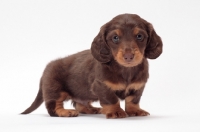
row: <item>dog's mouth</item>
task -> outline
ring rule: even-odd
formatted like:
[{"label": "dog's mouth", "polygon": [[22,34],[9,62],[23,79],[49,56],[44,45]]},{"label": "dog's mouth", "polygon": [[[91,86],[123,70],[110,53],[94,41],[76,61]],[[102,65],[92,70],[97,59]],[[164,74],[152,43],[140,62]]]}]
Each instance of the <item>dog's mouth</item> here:
[{"label": "dog's mouth", "polygon": [[138,65],[140,63],[138,63],[134,61],[129,62],[125,61],[121,62],[123,61],[118,61],[117,59],[117,62],[121,65],[125,67],[133,67]]},{"label": "dog's mouth", "polygon": [[115,60],[121,65],[125,67],[133,67],[138,65],[142,62],[143,56],[140,52],[138,52],[134,53],[134,54],[130,52],[126,53],[122,53],[124,52],[119,51],[115,57]]}]

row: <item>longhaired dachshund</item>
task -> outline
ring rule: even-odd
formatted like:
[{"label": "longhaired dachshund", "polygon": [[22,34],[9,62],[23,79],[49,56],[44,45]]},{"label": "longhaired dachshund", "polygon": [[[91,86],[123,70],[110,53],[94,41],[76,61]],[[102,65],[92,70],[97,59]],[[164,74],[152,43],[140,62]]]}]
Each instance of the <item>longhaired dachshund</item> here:
[{"label": "longhaired dachshund", "polygon": [[[25,110],[22,114],[27,114],[38,108],[44,100],[48,112],[50,116],[69,117],[75,117],[79,115],[79,113],[90,114],[105,114],[107,118],[124,118],[128,116],[146,116],[150,114],[148,112],[140,108],[139,104],[144,88],[149,76],[148,69],[148,63],[147,59],[155,59],[161,55],[163,46],[161,38],[157,34],[151,24],[136,14],[122,14],[115,17],[110,21],[101,27],[100,31],[93,41],[91,47],[91,49],[80,52],[64,58],[55,60],[49,63],[46,67],[41,78],[39,91],[34,101],[30,107]],[[63,102],[71,99],[75,110],[68,109],[64,109]],[[90,104],[95,101],[99,101],[102,108],[96,108]],[[120,106],[119,99],[125,100],[125,111]]]}]

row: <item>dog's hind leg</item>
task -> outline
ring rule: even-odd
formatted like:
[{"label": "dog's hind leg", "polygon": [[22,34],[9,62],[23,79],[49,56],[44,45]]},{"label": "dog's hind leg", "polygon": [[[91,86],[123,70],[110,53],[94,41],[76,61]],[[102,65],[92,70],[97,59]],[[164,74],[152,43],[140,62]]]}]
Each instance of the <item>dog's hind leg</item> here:
[{"label": "dog's hind leg", "polygon": [[74,117],[78,116],[79,112],[76,110],[68,109],[64,109],[63,102],[64,101],[70,98],[69,94],[66,92],[60,92],[60,95],[58,99],[56,100],[52,100],[45,102],[46,106],[47,109],[49,114],[50,114],[50,116],[68,117]]}]

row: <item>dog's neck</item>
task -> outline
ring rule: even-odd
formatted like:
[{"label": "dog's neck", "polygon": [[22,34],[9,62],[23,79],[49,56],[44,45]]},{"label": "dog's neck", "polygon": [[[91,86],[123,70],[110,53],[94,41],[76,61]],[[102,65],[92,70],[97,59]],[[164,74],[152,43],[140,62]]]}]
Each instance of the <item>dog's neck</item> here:
[{"label": "dog's neck", "polygon": [[[105,64],[102,64],[106,67],[110,69],[108,70],[115,75],[118,74],[116,75],[120,76],[125,79],[127,83],[129,83],[133,80],[140,81],[140,78],[141,72],[147,73],[148,75],[148,66],[148,62],[146,58],[143,58],[142,62],[136,66],[132,67],[126,67],[121,65],[114,60],[111,61]],[[147,70],[147,71],[145,71],[143,70]]]}]

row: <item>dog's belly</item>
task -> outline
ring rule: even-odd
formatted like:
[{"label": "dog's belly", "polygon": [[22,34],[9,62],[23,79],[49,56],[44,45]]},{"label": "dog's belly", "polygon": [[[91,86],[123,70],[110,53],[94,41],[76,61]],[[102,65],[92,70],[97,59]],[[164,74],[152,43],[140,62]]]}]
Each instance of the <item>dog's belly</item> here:
[{"label": "dog's belly", "polygon": [[[66,69],[67,73],[65,83],[65,89],[68,94],[70,94],[71,98],[77,101],[77,102],[81,102],[94,101],[98,99],[91,91],[91,87],[92,83],[94,80],[94,60],[90,52],[90,50],[85,50],[87,51],[84,51],[74,55],[73,61],[71,62],[71,66]],[[66,60],[67,62],[67,57]]]},{"label": "dog's belly", "polygon": [[85,82],[84,84],[83,81],[84,80],[73,80],[69,79],[69,81],[65,88],[65,90],[69,93],[72,98],[74,98],[78,100],[97,100],[97,96],[96,96],[92,93],[90,89],[90,85],[89,84]]}]

